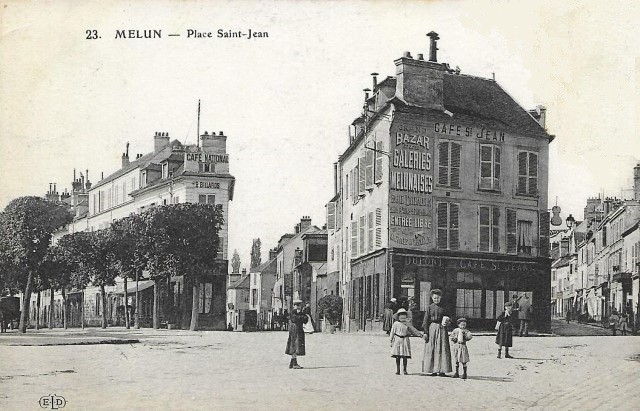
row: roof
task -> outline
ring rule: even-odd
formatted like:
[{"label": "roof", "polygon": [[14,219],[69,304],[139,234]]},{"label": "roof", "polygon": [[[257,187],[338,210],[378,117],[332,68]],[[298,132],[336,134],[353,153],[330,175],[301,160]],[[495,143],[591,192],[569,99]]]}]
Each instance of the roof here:
[{"label": "roof", "polygon": [[263,272],[264,271],[272,264],[276,261],[275,257],[274,259],[269,260],[250,270],[250,272],[255,273]]},{"label": "roof", "polygon": [[522,107],[494,80],[474,76],[445,73],[443,85],[443,95],[445,109],[457,115],[461,114],[485,121],[490,125],[518,132],[524,132],[542,137],[549,138],[543,127]]},{"label": "roof", "polygon": [[230,289],[237,289],[244,288],[248,289],[250,288],[249,283],[249,278],[250,278],[248,274],[245,274],[239,279],[233,283],[227,288]]},{"label": "roof", "polygon": [[554,268],[563,267],[569,265],[570,261],[571,261],[572,257],[571,255],[564,255],[566,256],[561,257],[553,262],[551,266]]}]

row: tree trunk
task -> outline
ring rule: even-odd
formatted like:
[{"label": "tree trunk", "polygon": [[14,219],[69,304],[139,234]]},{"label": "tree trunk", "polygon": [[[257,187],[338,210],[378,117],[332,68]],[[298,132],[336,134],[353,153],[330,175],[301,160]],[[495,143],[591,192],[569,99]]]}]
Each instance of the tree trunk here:
[{"label": "tree trunk", "polygon": [[63,302],[62,306],[62,310],[63,326],[66,331],[67,327],[67,303],[65,287],[62,287],[61,291],[62,295]]},{"label": "tree trunk", "polygon": [[29,319],[30,303],[31,292],[32,282],[32,274],[30,271],[28,274],[27,283],[25,288],[25,292],[23,297],[22,308],[20,316],[20,322],[19,329],[21,333],[26,333],[27,325]]},{"label": "tree trunk", "polygon": [[192,307],[191,320],[189,330],[193,331],[197,330],[198,325],[199,305],[199,283],[196,278],[194,281],[193,286]]},{"label": "tree trunk", "polygon": [[128,289],[127,291],[128,283],[128,279],[126,275],[124,277],[124,305],[125,325],[126,329],[130,329],[130,320],[128,306]]},{"label": "tree trunk", "polygon": [[161,282],[154,278],[153,306],[153,328],[155,329],[159,329],[160,327],[159,310],[159,287],[160,283]]},{"label": "tree trunk", "polygon": [[102,308],[102,323],[101,328],[106,329],[107,327],[107,319],[106,300],[105,286],[100,284],[100,293]]},{"label": "tree trunk", "polygon": [[54,289],[50,287],[50,298],[49,317],[49,321],[48,325],[49,329],[55,328],[54,327]]},{"label": "tree trunk", "polygon": [[41,297],[41,292],[39,291],[37,292],[36,313],[36,322],[35,326],[36,330],[39,330],[40,322],[40,317]]},{"label": "tree trunk", "polygon": [[140,309],[139,288],[139,277],[140,269],[136,270],[136,279],[135,308],[135,328],[138,329],[140,328],[140,313],[139,315]]}]

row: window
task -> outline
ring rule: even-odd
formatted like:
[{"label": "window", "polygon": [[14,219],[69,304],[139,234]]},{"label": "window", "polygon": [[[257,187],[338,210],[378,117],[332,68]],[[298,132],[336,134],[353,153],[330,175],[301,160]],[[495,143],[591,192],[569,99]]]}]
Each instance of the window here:
[{"label": "window", "polygon": [[459,225],[458,216],[459,204],[440,202],[437,205],[437,249],[459,250]]},{"label": "window", "polygon": [[456,308],[456,314],[458,317],[475,318],[481,318],[482,294],[482,290],[466,289],[461,289],[457,289]]},{"label": "window", "polygon": [[253,289],[252,291],[251,298],[251,305],[252,307],[256,307],[257,305],[257,299],[258,301],[257,294],[258,290],[257,289]]},{"label": "window", "polygon": [[96,293],[95,302],[95,311],[96,315],[100,315],[100,308],[101,304],[100,303],[101,297],[100,293]]},{"label": "window", "polygon": [[331,254],[330,252],[331,257],[331,261],[334,261],[335,259],[335,250],[333,246],[331,249]]},{"label": "window", "polygon": [[372,252],[374,245],[374,214],[373,212],[369,212],[368,217],[368,250]]},{"label": "window", "polygon": [[219,238],[219,243],[217,255],[216,259],[224,259],[224,238],[222,237]]},{"label": "window", "polygon": [[211,173],[215,172],[215,163],[199,163],[199,172],[203,172],[207,173],[211,172]]},{"label": "window", "polygon": [[500,252],[499,239],[499,222],[500,212],[497,206],[479,206],[479,251],[492,252]]},{"label": "window", "polygon": [[438,185],[454,188],[460,188],[460,175],[461,145],[454,142],[440,142],[438,145]]},{"label": "window", "polygon": [[376,141],[375,144],[376,149],[375,156],[375,160],[374,183],[378,184],[382,183],[383,179],[383,155],[384,145],[382,141]]},{"label": "window", "polygon": [[360,220],[359,229],[359,236],[360,254],[364,254],[366,249],[365,237],[366,233],[366,228],[365,223],[366,217],[361,215]]},{"label": "window", "polygon": [[500,146],[480,144],[480,181],[479,188],[485,190],[493,190],[497,191],[500,190],[500,167],[501,151]]},{"label": "window", "polygon": [[199,314],[207,314],[211,312],[212,292],[213,287],[212,283],[200,283],[199,292]]},{"label": "window", "polygon": [[538,169],[538,154],[536,153],[525,151],[518,151],[518,176],[516,194],[521,195],[527,195],[532,196],[537,195]]},{"label": "window", "polygon": [[147,181],[147,176],[146,171],[142,171],[140,177],[140,188],[146,187]]},{"label": "window", "polygon": [[517,225],[518,238],[517,243],[517,252],[528,255],[532,255],[532,221],[526,221],[518,220]]},{"label": "window", "polygon": [[162,178],[165,179],[169,177],[168,166],[168,162],[164,162],[163,164],[162,162]]},{"label": "window", "polygon": [[212,195],[206,195],[200,194],[198,198],[198,202],[201,203],[211,204],[215,204],[215,195],[211,194]]},{"label": "window", "polygon": [[330,230],[334,230],[336,227],[336,203],[334,202],[329,202],[327,205],[327,228]]}]

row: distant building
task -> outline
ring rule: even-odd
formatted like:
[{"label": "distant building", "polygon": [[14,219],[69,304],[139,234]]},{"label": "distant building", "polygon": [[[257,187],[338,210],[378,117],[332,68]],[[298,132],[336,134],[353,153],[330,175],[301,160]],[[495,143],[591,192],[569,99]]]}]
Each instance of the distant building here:
[{"label": "distant building", "polygon": [[[227,324],[231,324],[234,330],[244,331],[247,324],[246,317],[246,313],[250,308],[250,276],[247,274],[246,269],[243,269],[242,274],[239,279],[230,284],[227,290]],[[250,321],[249,326],[256,324]]]},{"label": "distant building", "polygon": [[418,311],[414,316],[415,323],[420,324],[422,314],[430,302],[430,290],[440,288],[443,292],[443,305],[456,317],[467,317],[470,327],[491,328],[511,294],[530,295],[534,308],[533,326],[542,331],[550,330],[550,299],[549,219],[547,194],[549,145],[553,138],[545,129],[546,109],[539,107],[531,113],[521,107],[493,80],[463,74],[436,60],[436,33],[430,33],[432,41],[429,61],[419,53],[415,59],[407,52],[395,62],[396,76],[377,81],[377,73],[373,78],[372,90],[366,90],[363,112],[352,124],[353,130],[346,149],[335,164],[335,196],[327,205],[328,251],[333,254],[330,271],[339,273],[344,299],[344,323],[347,330],[380,330],[384,303],[394,296],[405,305],[410,297],[416,301]]},{"label": "distant building", "polygon": [[256,311],[257,319],[257,328],[260,330],[271,329],[272,309],[272,305],[273,301],[272,296],[273,290],[276,280],[276,254],[274,250],[270,250],[269,255],[269,260],[250,270],[250,277],[249,281],[250,287],[250,291],[249,309]]},{"label": "distant building", "polygon": [[[75,169],[71,194],[65,191],[60,196],[55,185],[50,186],[46,198],[68,202],[74,209],[76,216],[73,222],[55,234],[53,241],[68,233],[99,230],[110,226],[112,221],[160,205],[183,203],[209,203],[221,207],[225,222],[220,231],[220,245],[217,257],[218,263],[215,269],[201,275],[199,302],[199,328],[221,330],[226,328],[225,310],[228,264],[228,207],[234,193],[235,179],[229,172],[229,157],[226,150],[226,137],[222,131],[218,134],[205,132],[199,137],[201,145],[184,145],[178,140],[171,141],[168,132],[156,132],[153,138],[154,148],[153,152],[130,159],[128,145],[126,152],[122,154],[121,168],[92,185],[89,180],[88,171],[77,179]],[[71,324],[80,324],[84,318],[85,325],[94,325],[100,318],[98,313],[102,310],[107,310],[111,324],[119,324],[118,310],[123,311],[125,304],[121,295],[122,286],[120,278],[116,287],[107,288],[109,304],[105,307],[95,299],[96,291],[90,287],[84,290],[69,290]],[[161,292],[160,320],[164,323],[172,323],[184,328],[190,325],[193,287],[186,285],[184,276],[173,276]],[[148,305],[143,294],[141,298],[141,311]],[[129,294],[129,305],[135,306],[134,295]],[[149,293],[152,297],[153,285]]]}]

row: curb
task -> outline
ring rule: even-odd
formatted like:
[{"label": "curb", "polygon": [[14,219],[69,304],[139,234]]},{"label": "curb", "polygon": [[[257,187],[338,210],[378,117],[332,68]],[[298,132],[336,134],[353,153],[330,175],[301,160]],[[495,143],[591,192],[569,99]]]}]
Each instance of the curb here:
[{"label": "curb", "polygon": [[125,344],[129,344],[140,343],[139,339],[113,339],[111,340],[87,341],[69,341],[57,342],[35,343],[10,343],[5,346],[57,346],[92,345],[104,345],[108,344],[112,345]]}]

